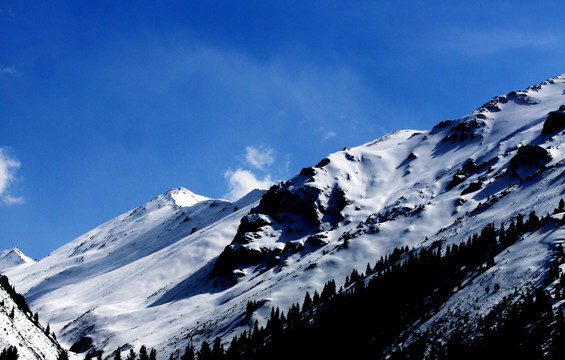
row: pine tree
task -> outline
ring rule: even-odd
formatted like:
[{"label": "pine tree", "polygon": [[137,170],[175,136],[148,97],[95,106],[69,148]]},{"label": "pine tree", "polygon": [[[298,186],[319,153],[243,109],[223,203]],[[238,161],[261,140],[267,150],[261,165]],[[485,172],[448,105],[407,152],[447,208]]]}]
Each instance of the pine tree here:
[{"label": "pine tree", "polygon": [[312,307],[312,300],[310,296],[309,292],[306,292],[302,308],[302,312],[306,312],[310,310]]},{"label": "pine tree", "polygon": [[524,231],[524,227],[523,216],[520,214],[518,214],[516,222],[516,228],[517,236],[523,235]]},{"label": "pine tree", "polygon": [[221,343],[221,339],[220,337],[216,337],[214,341],[213,347],[212,350],[212,358],[215,359],[220,359],[223,357],[224,353],[224,349]]},{"label": "pine tree", "polygon": [[64,350],[60,352],[57,358],[57,360],[69,360],[68,352],[65,350]]},{"label": "pine tree", "polygon": [[536,229],[539,225],[539,219],[535,213],[535,212],[536,211],[532,210],[529,215],[527,223],[528,223],[528,229],[530,230],[532,230]]},{"label": "pine tree", "polygon": [[145,345],[142,345],[139,351],[139,360],[149,360],[149,357],[147,353],[147,349]]},{"label": "pine tree", "polygon": [[212,351],[207,341],[204,341],[202,344],[200,349],[198,353],[198,360],[209,360],[213,359],[212,355]]},{"label": "pine tree", "polygon": [[335,295],[336,289],[336,285],[335,280],[329,280],[325,285],[322,291],[321,298],[322,301],[329,299],[331,296]]},{"label": "pine tree", "polygon": [[17,360],[19,357],[18,351],[16,347],[14,346],[10,346],[8,347],[3,349],[0,353],[0,360]]},{"label": "pine tree", "polygon": [[152,348],[149,355],[149,360],[156,360],[156,350],[153,348]]},{"label": "pine tree", "polygon": [[180,360],[194,360],[195,358],[195,351],[194,347],[190,341],[186,346],[184,354],[182,355]]},{"label": "pine tree", "polygon": [[501,223],[500,229],[499,232],[499,242],[503,244],[507,243],[506,242],[506,238],[505,233],[504,224]]},{"label": "pine tree", "polygon": [[127,360],[135,360],[137,355],[134,350],[135,349],[131,348],[126,359]]},{"label": "pine tree", "polygon": [[116,360],[122,360],[121,356],[121,352],[119,346],[113,353],[113,359]]},{"label": "pine tree", "polygon": [[254,301],[248,301],[246,305],[246,316],[245,314],[246,319],[252,318],[251,317],[254,311],[256,304]]},{"label": "pine tree", "polygon": [[313,306],[317,306],[320,302],[320,297],[317,291],[315,291],[313,297]]}]

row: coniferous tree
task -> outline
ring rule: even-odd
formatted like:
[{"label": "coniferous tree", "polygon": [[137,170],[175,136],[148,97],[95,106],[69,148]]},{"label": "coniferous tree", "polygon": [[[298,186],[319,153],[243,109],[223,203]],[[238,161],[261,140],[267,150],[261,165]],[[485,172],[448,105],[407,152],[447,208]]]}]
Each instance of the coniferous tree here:
[{"label": "coniferous tree", "polygon": [[135,360],[137,356],[137,355],[132,347],[129,352],[127,358],[126,356],[126,360]]},{"label": "coniferous tree", "polygon": [[325,285],[322,291],[322,293],[320,297],[323,302],[332,296],[335,295],[336,291],[336,287],[335,280],[329,280]]},{"label": "coniferous tree", "polygon": [[8,347],[3,349],[0,353],[0,360],[17,360],[19,357],[18,351],[16,347],[14,346],[10,346]]},{"label": "coniferous tree", "polygon": [[502,222],[499,231],[499,241],[500,243],[505,244],[506,242],[506,237],[505,232],[504,225]]},{"label": "coniferous tree", "polygon": [[195,350],[193,344],[192,346],[192,342],[189,342],[186,347],[185,350],[184,354],[182,355],[180,360],[195,360]]},{"label": "coniferous tree", "polygon": [[143,345],[140,347],[139,354],[139,360],[149,360],[149,355],[148,357],[147,349],[145,345]]},{"label": "coniferous tree", "polygon": [[57,358],[57,360],[69,360],[68,352],[65,350],[64,350],[60,352]]},{"label": "coniferous tree", "polygon": [[310,310],[312,307],[312,300],[310,296],[309,292],[306,292],[302,308],[302,312],[306,312]]},{"label": "coniferous tree", "polygon": [[520,214],[517,215],[516,226],[516,231],[518,236],[523,234],[524,232],[524,227],[523,216]]},{"label": "coniferous tree", "polygon": [[119,346],[113,353],[113,359],[116,360],[122,360],[121,356],[121,352]]},{"label": "coniferous tree", "polygon": [[213,347],[212,350],[212,359],[218,360],[216,359],[222,359],[222,358],[224,354],[224,350],[223,346],[221,342],[221,338],[220,337],[216,337],[214,341]]},{"label": "coniferous tree", "polygon": [[149,355],[149,360],[156,360],[156,350],[153,348],[152,348]]},{"label": "coniferous tree", "polygon": [[252,315],[254,310],[255,304],[255,302],[253,301],[248,301],[246,305],[246,314],[245,316],[248,320]]},{"label": "coniferous tree", "polygon": [[212,351],[207,341],[204,341],[202,344],[200,349],[198,353],[198,360],[209,360],[213,359],[212,355]]},{"label": "coniferous tree", "polygon": [[315,289],[312,301],[312,305],[315,306],[317,306],[320,302],[320,297],[317,291]]},{"label": "coniferous tree", "polygon": [[529,215],[527,223],[528,223],[528,230],[532,230],[538,227],[540,222],[539,219],[535,213],[535,212],[536,211],[532,210]]},{"label": "coniferous tree", "polygon": [[370,265],[370,263],[367,263],[366,272],[367,275],[371,274],[373,271],[373,270]]}]

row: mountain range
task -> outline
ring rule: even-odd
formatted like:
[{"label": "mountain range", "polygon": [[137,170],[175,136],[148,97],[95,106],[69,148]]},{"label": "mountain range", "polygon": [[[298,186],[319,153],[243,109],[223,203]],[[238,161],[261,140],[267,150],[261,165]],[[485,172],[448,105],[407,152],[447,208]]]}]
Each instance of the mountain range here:
[{"label": "mountain range", "polygon": [[[350,276],[358,269],[367,284],[374,275],[369,270],[378,261],[403,248],[404,257],[393,258],[402,262],[412,254],[431,248],[450,249],[489,228],[496,229],[497,243],[490,252],[488,264],[479,263],[476,271],[466,272],[464,279],[429,312],[417,318],[387,348],[388,353],[417,341],[418,335],[432,331],[446,341],[459,327],[480,321],[519,290],[531,294],[540,286],[556,298],[552,305],[558,310],[563,302],[556,296],[561,282],[548,275],[553,269],[559,273],[562,267],[554,253],[565,237],[561,199],[565,193],[565,74],[520,91],[497,96],[469,114],[458,119],[442,121],[429,130],[399,130],[368,143],[333,153],[294,177],[271,187],[268,191],[255,190],[235,202],[199,196],[184,188],[172,189],[141,206],[104,223],[35,262],[15,249],[0,254],[0,271],[4,272],[31,306],[52,329],[63,346],[82,353],[103,351],[105,357],[117,348],[124,351],[144,345],[156,349],[159,357],[180,356],[189,341],[196,345],[219,338],[226,344],[239,333],[267,325],[273,308],[289,309],[308,294],[321,293],[325,283],[336,281],[338,289],[351,287]],[[505,227],[533,213],[544,218],[542,226],[532,226],[511,244],[502,246]]]}]

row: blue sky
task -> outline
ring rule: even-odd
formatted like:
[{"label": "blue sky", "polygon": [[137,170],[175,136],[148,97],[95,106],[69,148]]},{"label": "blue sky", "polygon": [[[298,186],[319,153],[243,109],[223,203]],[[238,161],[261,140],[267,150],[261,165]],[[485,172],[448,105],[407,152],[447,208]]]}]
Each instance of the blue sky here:
[{"label": "blue sky", "polygon": [[443,120],[461,117],[496,95],[520,89],[565,72],[564,56],[565,30],[560,2],[504,1],[281,1],[5,1],[0,2],[0,250],[16,246],[37,259],[98,225],[145,202],[171,188],[182,186],[204,196],[234,199],[255,186],[263,187],[291,176],[345,146],[355,146],[402,128],[426,129]]}]

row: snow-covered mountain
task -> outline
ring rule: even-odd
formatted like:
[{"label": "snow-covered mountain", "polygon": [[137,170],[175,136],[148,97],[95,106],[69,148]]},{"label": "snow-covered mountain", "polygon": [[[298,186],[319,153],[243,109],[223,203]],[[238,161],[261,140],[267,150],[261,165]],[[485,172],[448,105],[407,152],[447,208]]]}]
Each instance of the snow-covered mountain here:
[{"label": "snow-covered mountain", "polygon": [[[325,282],[335,278],[339,286],[354,268],[362,270],[397,247],[424,248],[434,243],[457,244],[493,222],[496,228],[534,210],[539,215],[553,212],[565,191],[565,74],[523,90],[496,97],[473,112],[457,120],[443,121],[430,130],[401,130],[355,148],[347,148],[328,156],[315,166],[303,169],[299,175],[264,192],[255,191],[234,203],[202,197],[182,188],[169,191],[147,204],[107,222],[48,255],[39,262],[17,266],[5,271],[35,310],[48,320],[62,342],[69,346],[79,340],[108,354],[119,346],[154,346],[162,356],[185,347],[188,337],[196,343],[220,336],[225,340],[252,325],[255,319],[264,325],[273,305],[285,309],[304,298],[306,292],[320,291]],[[555,246],[563,240],[565,230],[556,222],[528,235],[497,256],[494,266],[470,279],[429,319],[413,326],[416,333],[441,323],[449,333],[449,322],[464,310],[472,315],[485,314],[511,292],[538,284],[546,276]],[[245,315],[248,300],[260,304],[250,317]],[[485,293],[484,288],[496,286],[498,291]]]},{"label": "snow-covered mountain", "polygon": [[33,263],[36,261],[28,257],[24,254],[16,247],[6,250],[0,252],[0,273],[4,272],[8,269],[15,266],[28,263]]}]

